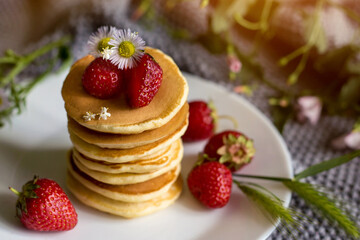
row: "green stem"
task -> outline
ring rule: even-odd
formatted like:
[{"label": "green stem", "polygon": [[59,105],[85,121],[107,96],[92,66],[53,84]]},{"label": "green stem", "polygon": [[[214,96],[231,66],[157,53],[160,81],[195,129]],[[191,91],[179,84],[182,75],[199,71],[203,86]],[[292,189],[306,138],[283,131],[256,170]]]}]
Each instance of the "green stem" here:
[{"label": "green stem", "polygon": [[238,123],[235,118],[231,117],[233,116],[223,115],[218,115],[217,118],[220,119],[225,119],[230,120],[233,124],[235,129],[238,129]]},{"label": "green stem", "polygon": [[5,86],[10,83],[11,80],[22,71],[35,59],[45,54],[51,50],[55,48],[59,47],[69,42],[70,41],[70,37],[69,36],[65,36],[58,40],[59,41],[52,42],[38,49],[31,53],[20,58],[16,63],[14,68],[3,78],[1,83],[0,84],[0,88],[4,87]]},{"label": "green stem", "polygon": [[285,66],[291,61],[299,56],[303,54],[310,49],[310,47],[309,45],[305,45],[299,48],[287,55],[281,58],[279,61],[280,66]]},{"label": "green stem", "polygon": [[288,80],[288,84],[292,84],[296,83],[300,75],[303,71],[305,69],[308,57],[309,57],[310,51],[306,51],[302,56],[300,61],[294,72],[289,76]]},{"label": "green stem", "polygon": [[261,29],[261,25],[260,22],[254,23],[249,21],[244,18],[239,14],[238,13],[234,15],[234,18],[239,25],[245,28],[251,30],[255,30],[253,31]]},{"label": "green stem", "polygon": [[8,188],[14,193],[19,196],[20,194],[20,192],[19,192],[15,189],[11,187]]},{"label": "green stem", "polygon": [[267,176],[250,175],[243,174],[239,174],[233,173],[232,175],[236,177],[251,178],[267,180],[283,182],[286,181],[293,181],[292,179],[288,178],[275,177]]},{"label": "green stem", "polygon": [[269,18],[272,4],[273,0],[267,0],[269,1],[265,1],[265,4],[261,15],[260,26],[261,32],[264,33],[267,31],[268,27]]},{"label": "green stem", "polygon": [[53,68],[55,64],[55,60],[57,59],[53,59],[49,65],[49,66],[46,71],[45,71],[40,75],[38,76],[32,81],[24,88],[22,93],[26,95],[31,91],[31,89],[44,79],[47,75],[48,74],[50,73]]},{"label": "green stem", "polygon": [[9,64],[16,63],[17,59],[16,59],[12,57],[4,57],[0,58],[0,64]]}]

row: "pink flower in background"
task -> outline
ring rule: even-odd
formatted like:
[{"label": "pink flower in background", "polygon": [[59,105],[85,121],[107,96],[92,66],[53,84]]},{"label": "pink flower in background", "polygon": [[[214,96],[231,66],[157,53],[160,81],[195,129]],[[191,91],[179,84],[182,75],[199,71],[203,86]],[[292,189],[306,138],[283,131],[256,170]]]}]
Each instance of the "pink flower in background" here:
[{"label": "pink flower in background", "polygon": [[307,120],[309,120],[312,125],[316,125],[319,119],[320,119],[322,108],[322,104],[321,100],[317,97],[313,96],[304,96],[297,99],[297,106],[298,110],[297,117],[298,121],[303,122]]},{"label": "pink flower in background", "polygon": [[240,72],[242,67],[242,64],[238,58],[234,55],[228,55],[227,57],[227,61],[229,68],[230,71],[236,73]]},{"label": "pink flower in background", "polygon": [[251,96],[253,94],[253,90],[250,86],[246,85],[237,85],[239,86],[235,86],[233,90],[234,90],[234,92],[241,94],[246,94],[244,95]]},{"label": "pink flower in background", "polygon": [[354,130],[349,133],[341,136],[335,139],[331,142],[332,147],[333,147],[336,149],[341,150],[347,148],[356,149],[360,149],[360,131],[354,131]]}]

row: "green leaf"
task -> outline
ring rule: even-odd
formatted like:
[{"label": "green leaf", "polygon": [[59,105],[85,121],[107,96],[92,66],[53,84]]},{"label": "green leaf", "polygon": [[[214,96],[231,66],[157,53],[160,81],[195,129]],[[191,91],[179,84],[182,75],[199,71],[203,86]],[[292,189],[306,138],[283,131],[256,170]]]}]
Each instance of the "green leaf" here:
[{"label": "green leaf", "polygon": [[252,175],[240,174],[236,173],[232,173],[232,176],[235,177],[250,178],[259,179],[275,181],[279,181],[281,182],[286,181],[290,181],[293,179],[286,178],[276,177],[266,176]]},{"label": "green leaf", "polygon": [[326,171],[346,163],[350,161],[356,157],[360,156],[360,150],[358,150],[348,154],[335,158],[313,165],[301,172],[295,175],[295,179],[298,180],[311,176],[313,176],[321,172]]},{"label": "green leaf", "polygon": [[326,193],[321,192],[315,189],[314,186],[308,183],[304,183],[297,181],[284,181],[283,184],[290,189],[295,192],[306,201],[306,202],[314,207],[327,218],[331,221],[335,222],[341,227],[351,236],[356,238],[360,237],[359,229],[354,221],[353,221],[346,215],[344,211],[338,208],[333,200],[329,199],[326,195]]}]

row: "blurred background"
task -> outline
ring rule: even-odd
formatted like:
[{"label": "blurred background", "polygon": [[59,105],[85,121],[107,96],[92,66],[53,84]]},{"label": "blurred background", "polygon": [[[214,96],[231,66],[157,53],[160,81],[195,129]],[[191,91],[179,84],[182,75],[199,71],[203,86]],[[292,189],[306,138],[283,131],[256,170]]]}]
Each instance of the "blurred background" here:
[{"label": "blurred background", "polygon": [[[357,114],[359,110],[360,90],[360,56],[359,52],[360,36],[359,26],[360,20],[360,5],[358,0],[213,0],[106,0],[102,1],[68,0],[59,1],[51,0],[0,0],[0,30],[1,34],[0,52],[10,48],[19,53],[24,53],[40,42],[45,43],[44,39],[69,33],[74,37],[71,44],[75,58],[79,58],[85,51],[83,43],[90,32],[102,25],[114,25],[120,28],[130,28],[145,32],[145,40],[150,44],[174,55],[175,60],[179,56],[179,65],[184,71],[195,72],[192,68],[183,63],[184,56],[172,50],[171,44],[177,41],[183,44],[201,45],[204,50],[211,55],[212,63],[218,66],[216,71],[209,70],[201,63],[196,73],[216,81],[236,80],[245,87],[236,90],[249,94],[258,87],[256,82],[262,82],[279,91],[277,97],[287,99],[291,103],[296,98],[303,95],[316,95],[321,97],[325,106],[324,110],[332,114]],[[231,71],[231,62],[233,55],[242,62],[242,71]]]}]

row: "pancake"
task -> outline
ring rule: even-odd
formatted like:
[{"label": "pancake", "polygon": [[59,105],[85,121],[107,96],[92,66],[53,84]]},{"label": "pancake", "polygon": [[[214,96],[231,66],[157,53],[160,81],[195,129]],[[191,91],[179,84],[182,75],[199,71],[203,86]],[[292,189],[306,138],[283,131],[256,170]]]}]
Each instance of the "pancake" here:
[{"label": "pancake", "polygon": [[77,181],[68,173],[67,180],[67,185],[69,189],[72,193],[77,198],[86,205],[92,207],[101,211],[120,216],[127,218],[132,218],[147,215],[154,212],[165,208],[172,204],[180,195],[182,188],[182,182],[181,177],[170,187],[168,191],[164,193],[160,196],[150,200],[136,203],[132,203],[114,200],[103,196],[97,193],[90,190]]},{"label": "pancake", "polygon": [[[188,85],[174,61],[168,56],[159,50],[146,47],[145,52],[151,54],[159,64],[163,71],[163,80],[159,91],[149,105],[139,108],[131,108],[126,101],[126,97],[122,94],[110,99],[99,99],[90,95],[83,89],[81,80],[83,73],[94,57],[87,56],[77,61],[72,67],[62,87],[62,96],[64,100],[67,114],[78,123],[90,129],[102,132],[126,134],[134,134],[161,127],[171,120],[180,110],[186,101],[188,93]],[[106,120],[100,120],[84,121],[83,116],[86,112],[98,113],[102,107],[107,107],[112,116]]]},{"label": "pancake", "polygon": [[174,151],[168,164],[156,171],[144,173],[109,173],[92,170],[83,165],[80,161],[73,157],[73,160],[75,164],[80,170],[88,175],[93,178],[101,182],[111,184],[117,185],[132,184],[146,181],[161,175],[178,167],[179,166],[183,156],[183,150],[182,145],[178,145],[180,146]]},{"label": "pancake", "polygon": [[136,147],[144,145],[155,142],[160,140],[179,129],[183,124],[185,120],[188,116],[188,111],[189,107],[186,102],[179,112],[167,123],[162,127],[151,130],[145,131],[141,133],[137,134],[123,135],[125,134],[117,134],[103,133],[91,130],[81,125],[76,123],[77,122],[70,118],[68,120],[68,127],[71,132],[86,142],[104,148],[127,149]]},{"label": "pancake", "polygon": [[123,163],[110,163],[102,161],[99,161],[88,158],[80,153],[74,148],[73,153],[74,158],[76,159],[87,168],[93,170],[101,172],[112,173],[144,173],[156,171],[168,165],[174,152],[179,150],[175,150],[181,147],[182,143],[180,139],[173,143],[165,150],[163,154],[152,158],[139,160]]},{"label": "pancake", "polygon": [[72,161],[68,165],[68,171],[76,180],[87,188],[99,194],[111,199],[127,202],[140,202],[149,200],[159,196],[167,192],[170,187],[175,181],[178,177],[180,173],[180,166],[159,176],[150,180],[144,182],[132,184],[122,185],[114,185],[101,182],[89,176],[80,170]]},{"label": "pancake", "polygon": [[186,130],[188,123],[188,119],[186,119],[181,128],[176,131],[170,135],[156,142],[141,146],[129,149],[109,149],[101,148],[95,145],[90,144],[84,141],[78,137],[69,130],[71,140],[74,146],[79,152],[88,157],[97,160],[109,162],[114,163],[121,163],[128,162],[140,159],[146,159],[159,155],[156,155],[158,152],[165,149],[182,136]]}]

